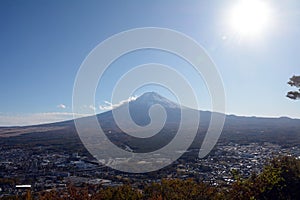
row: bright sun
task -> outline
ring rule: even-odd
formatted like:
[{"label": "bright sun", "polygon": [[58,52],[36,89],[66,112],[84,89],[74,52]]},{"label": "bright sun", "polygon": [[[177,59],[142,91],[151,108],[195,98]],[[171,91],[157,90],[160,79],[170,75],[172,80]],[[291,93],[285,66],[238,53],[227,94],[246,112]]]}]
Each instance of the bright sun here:
[{"label": "bright sun", "polygon": [[241,0],[238,4],[234,6],[230,13],[230,22],[233,29],[239,34],[243,36],[256,36],[262,34],[263,32],[267,27],[270,22],[270,9],[266,2],[261,0]]}]

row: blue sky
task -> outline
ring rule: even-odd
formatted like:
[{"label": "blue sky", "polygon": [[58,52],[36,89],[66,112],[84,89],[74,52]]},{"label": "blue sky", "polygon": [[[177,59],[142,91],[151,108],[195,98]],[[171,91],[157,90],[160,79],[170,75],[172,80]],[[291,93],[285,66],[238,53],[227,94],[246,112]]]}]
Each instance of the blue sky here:
[{"label": "blue sky", "polygon": [[[149,27],[160,27],[173,29],[181,32],[193,38],[204,47],[209,55],[215,63],[223,79],[226,95],[226,112],[230,114],[253,116],[265,116],[272,117],[287,116],[300,119],[300,102],[288,100],[285,95],[291,88],[286,83],[292,75],[299,74],[300,61],[299,57],[300,47],[300,2],[296,0],[288,0],[284,1],[272,0],[266,1],[271,9],[269,26],[261,33],[255,36],[239,35],[229,24],[229,14],[231,10],[240,0],[182,1],[68,1],[20,1],[1,0],[0,5],[0,105],[0,125],[22,125],[58,121],[70,118],[72,113],[72,92],[76,74],[81,64],[90,51],[102,41],[115,34],[132,28]],[[120,66],[125,64],[129,66],[149,62],[157,62],[172,65],[177,69],[184,71],[188,66],[173,56],[155,51],[142,51],[119,59],[108,74],[108,80],[117,79],[121,74]],[[96,112],[102,112],[99,108],[105,101],[109,101],[112,83],[108,81],[97,93],[95,102]],[[204,110],[210,110],[209,97],[201,78],[196,89],[200,98],[200,108]],[[160,90],[159,88],[145,87],[137,91],[137,95],[149,90]],[[187,78],[196,82],[197,77],[187,72]]]}]

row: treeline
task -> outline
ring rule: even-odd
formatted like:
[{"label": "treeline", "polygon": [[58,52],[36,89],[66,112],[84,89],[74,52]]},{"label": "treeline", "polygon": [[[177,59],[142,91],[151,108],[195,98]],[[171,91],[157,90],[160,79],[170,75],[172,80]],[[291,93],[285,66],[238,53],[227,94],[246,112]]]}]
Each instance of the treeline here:
[{"label": "treeline", "polygon": [[246,179],[241,178],[237,171],[233,171],[235,182],[229,185],[217,186],[213,186],[202,182],[198,183],[193,180],[183,180],[175,179],[169,180],[165,179],[160,183],[153,183],[149,185],[146,185],[141,189],[134,188],[129,185],[125,185],[118,187],[110,187],[106,188],[99,186],[88,186],[81,188],[70,186],[65,190],[58,191],[54,190],[47,192],[42,192],[38,194],[38,199],[45,200],[53,199],[54,200],[75,200],[79,199],[94,200],[102,199],[133,200],[154,200],[175,199],[182,200],[186,199],[191,200],[197,199],[206,200],[240,199],[242,200],[247,199],[251,200],[258,199],[281,199],[287,200],[300,199],[300,160],[292,157],[277,157],[270,161],[265,167],[261,174],[254,174],[250,177]]}]

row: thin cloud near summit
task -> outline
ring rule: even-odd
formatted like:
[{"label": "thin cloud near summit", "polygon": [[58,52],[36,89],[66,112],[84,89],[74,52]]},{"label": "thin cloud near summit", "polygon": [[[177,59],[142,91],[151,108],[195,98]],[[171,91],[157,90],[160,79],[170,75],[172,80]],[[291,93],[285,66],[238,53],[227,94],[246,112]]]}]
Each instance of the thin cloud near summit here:
[{"label": "thin cloud near summit", "polygon": [[116,104],[112,104],[112,103],[108,101],[104,101],[105,105],[101,105],[100,104],[99,109],[104,111],[109,110],[111,110],[126,103],[136,100],[139,97],[137,96],[132,96],[127,99],[123,100]]}]

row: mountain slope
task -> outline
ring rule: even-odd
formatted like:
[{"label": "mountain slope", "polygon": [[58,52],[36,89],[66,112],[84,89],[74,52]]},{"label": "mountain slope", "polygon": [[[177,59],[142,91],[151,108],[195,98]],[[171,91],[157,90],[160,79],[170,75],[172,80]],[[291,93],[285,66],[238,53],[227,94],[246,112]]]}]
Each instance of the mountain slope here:
[{"label": "mountain slope", "polygon": [[[181,117],[181,111],[179,105],[169,100],[154,92],[148,92],[137,98],[137,99],[114,109],[123,109],[128,105],[131,117],[136,124],[140,126],[146,126],[150,123],[149,108],[158,104],[165,109],[167,116],[166,123],[159,133],[149,138],[136,138],[122,132],[115,122],[112,111],[105,112],[97,115],[97,118],[107,136],[116,144],[123,148],[128,146],[137,152],[146,152],[158,149],[169,143],[177,132]],[[300,120],[296,119],[282,118],[269,118],[243,117],[228,115],[226,118],[225,125],[221,136],[218,142],[250,143],[248,142],[270,142],[288,145],[300,145]],[[21,127],[10,127],[0,128],[0,145],[24,144],[41,145],[59,145],[64,148],[68,148],[68,145],[74,146],[81,143],[77,134],[73,120],[68,121],[41,125]],[[200,112],[200,124],[194,144],[192,146],[195,148],[200,148],[201,143],[209,124],[211,113],[207,111],[198,111],[184,107],[182,107],[190,112]],[[161,112],[157,112],[157,115],[153,112],[152,118],[160,117]],[[85,120],[88,128],[89,116],[80,120]],[[124,118],[124,123],[130,122],[128,118]],[[187,128],[187,135],[189,130]]]}]

